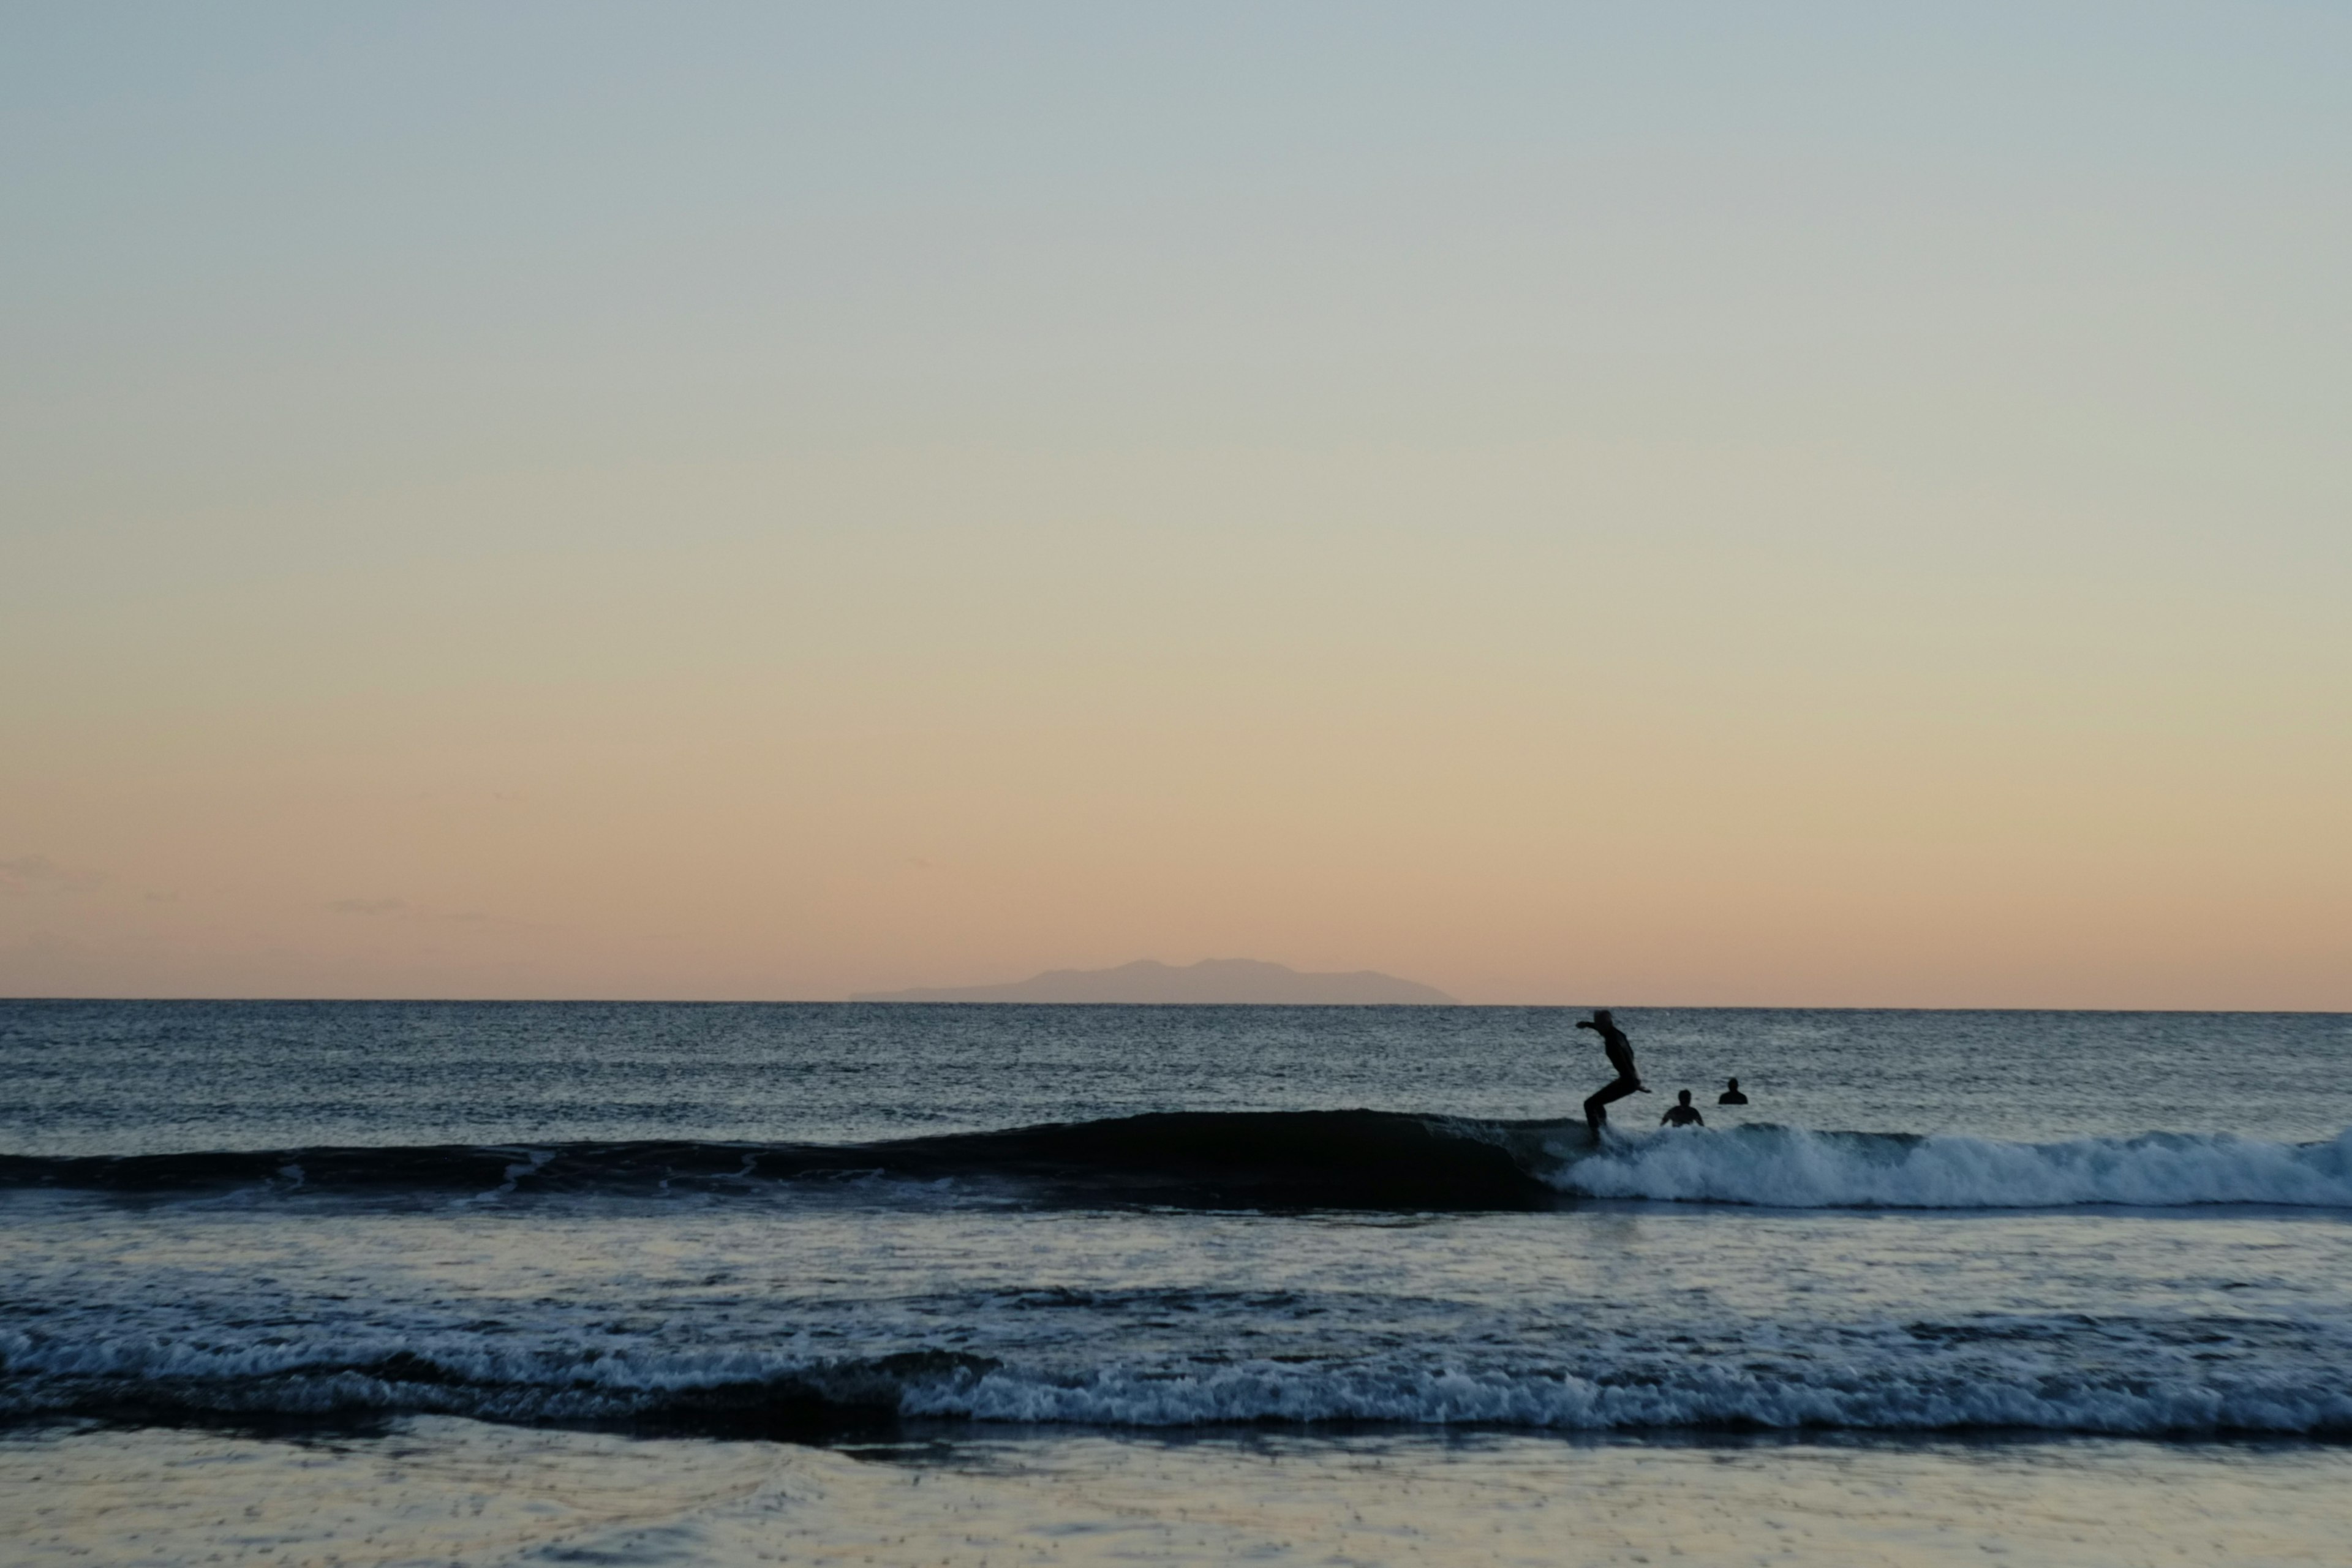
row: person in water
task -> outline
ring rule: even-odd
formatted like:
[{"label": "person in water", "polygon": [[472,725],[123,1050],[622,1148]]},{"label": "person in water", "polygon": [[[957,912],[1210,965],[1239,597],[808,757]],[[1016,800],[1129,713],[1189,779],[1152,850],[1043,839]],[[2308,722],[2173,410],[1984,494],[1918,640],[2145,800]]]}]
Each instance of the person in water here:
[{"label": "person in water", "polygon": [[1738,1078],[1734,1077],[1728,1079],[1727,1089],[1718,1098],[1717,1104],[1737,1106],[1748,1104],[1748,1100],[1739,1089]]},{"label": "person in water", "polygon": [[1596,1009],[1590,1020],[1578,1022],[1576,1028],[1592,1030],[1601,1037],[1608,1060],[1617,1075],[1614,1080],[1585,1100],[1584,1109],[1589,1129],[1596,1135],[1607,1120],[1605,1107],[1611,1102],[1636,1092],[1648,1092],[1640,1081],[1627,1037],[1614,1024],[1610,1009]]},{"label": "person in water", "polygon": [[1680,1090],[1678,1102],[1666,1110],[1661,1120],[1661,1125],[1670,1125],[1675,1127],[1705,1125],[1701,1113],[1692,1103],[1692,1094],[1689,1089]]}]

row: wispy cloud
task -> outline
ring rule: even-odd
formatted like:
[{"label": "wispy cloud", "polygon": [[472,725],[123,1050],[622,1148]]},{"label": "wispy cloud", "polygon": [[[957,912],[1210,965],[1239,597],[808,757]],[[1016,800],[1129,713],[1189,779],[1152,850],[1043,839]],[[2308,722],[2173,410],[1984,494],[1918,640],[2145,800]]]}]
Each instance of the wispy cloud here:
[{"label": "wispy cloud", "polygon": [[19,896],[34,894],[80,891],[94,888],[105,880],[101,874],[63,867],[44,855],[34,854],[0,861],[0,893]]},{"label": "wispy cloud", "polygon": [[539,922],[514,919],[478,910],[456,910],[416,904],[400,897],[380,898],[348,898],[330,901],[324,907],[333,913],[360,917],[396,919],[404,921],[436,923],[456,923],[539,930],[554,929]]}]

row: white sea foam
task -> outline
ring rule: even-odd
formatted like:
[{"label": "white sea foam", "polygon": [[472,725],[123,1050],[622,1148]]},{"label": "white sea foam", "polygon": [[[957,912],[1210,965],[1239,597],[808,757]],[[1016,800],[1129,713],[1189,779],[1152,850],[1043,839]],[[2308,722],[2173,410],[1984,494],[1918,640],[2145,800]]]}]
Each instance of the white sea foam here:
[{"label": "white sea foam", "polygon": [[2021,1361],[2003,1376],[1984,1367],[1969,1377],[1835,1363],[1791,1375],[1760,1376],[1729,1365],[1705,1365],[1662,1375],[1646,1366],[1631,1377],[1428,1367],[1402,1373],[1259,1365],[1222,1369],[1193,1377],[1112,1370],[1077,1381],[1046,1380],[998,1372],[962,1386],[908,1390],[906,1413],[968,1415],[985,1420],[1163,1426],[1265,1421],[1381,1421],[1421,1425],[1486,1425],[1591,1431],[1675,1426],[1942,1430],[1997,1427],[2053,1431],[2142,1434],[2229,1431],[2305,1434],[2352,1430],[2352,1392],[2307,1379],[2276,1375],[2219,1384],[2193,1374],[2053,1378],[2037,1364]]},{"label": "white sea foam", "polygon": [[11,1377],[0,1390],[0,1407],[21,1412],[102,1409],[116,1402],[220,1411],[440,1413],[512,1421],[630,1420],[708,1393],[773,1391],[924,1417],[1158,1427],[1253,1422],[1377,1421],[1415,1425],[1484,1425],[1585,1431],[1685,1426],[1920,1431],[1993,1427],[2118,1434],[2352,1432],[2352,1383],[2298,1358],[2217,1367],[2161,1341],[2107,1325],[2098,1337],[2107,1352],[2128,1351],[2105,1366],[2070,1365],[2033,1344],[1924,1342],[1895,1327],[1800,1356],[1603,1349],[1560,1363],[1473,1363],[1433,1355],[1374,1356],[1304,1364],[1253,1360],[1206,1367],[1157,1360],[1054,1369],[1012,1365],[951,1352],[844,1362],[740,1352],[500,1352],[457,1336],[436,1336],[417,1352],[334,1364],[317,1344],[202,1344],[126,1339],[75,1343],[0,1333]]},{"label": "white sea foam", "polygon": [[2161,1133],[2029,1144],[1964,1136],[1906,1137],[1765,1126],[1724,1130],[1681,1130],[1615,1139],[1601,1153],[1567,1158],[1547,1179],[1563,1191],[1585,1196],[1732,1203],[1780,1207],[2019,1208],[2101,1205],[2151,1206],[2227,1205],[2352,1207],[2352,1129],[2324,1143],[2291,1144],[2220,1134]]}]

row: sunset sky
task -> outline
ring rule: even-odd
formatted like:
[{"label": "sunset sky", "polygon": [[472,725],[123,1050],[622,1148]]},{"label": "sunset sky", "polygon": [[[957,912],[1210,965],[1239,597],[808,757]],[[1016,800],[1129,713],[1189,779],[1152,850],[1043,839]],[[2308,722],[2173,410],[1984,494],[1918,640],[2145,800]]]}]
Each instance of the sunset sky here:
[{"label": "sunset sky", "polygon": [[1160,958],[1382,969],[1487,1003],[2352,1008],[2352,10],[2249,1],[2206,5],[12,5],[0,24],[0,994],[814,998]]}]

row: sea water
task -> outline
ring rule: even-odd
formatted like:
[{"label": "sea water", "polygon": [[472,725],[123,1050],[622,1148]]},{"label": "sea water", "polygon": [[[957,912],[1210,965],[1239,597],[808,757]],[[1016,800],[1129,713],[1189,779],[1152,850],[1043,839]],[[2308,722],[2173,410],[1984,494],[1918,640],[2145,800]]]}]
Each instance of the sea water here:
[{"label": "sea water", "polygon": [[[2352,1019],[2336,1016],[1619,1010],[1649,1084],[1595,1145],[1576,1110],[1608,1068],[1560,1009],[6,1003],[0,1016],[0,1556],[14,1561],[1463,1561],[1951,1562],[2342,1561],[2352,1501]],[[1706,1129],[1659,1130],[1656,1113],[1688,1086]],[[1734,1073],[1750,1103],[1713,1103]]]}]

